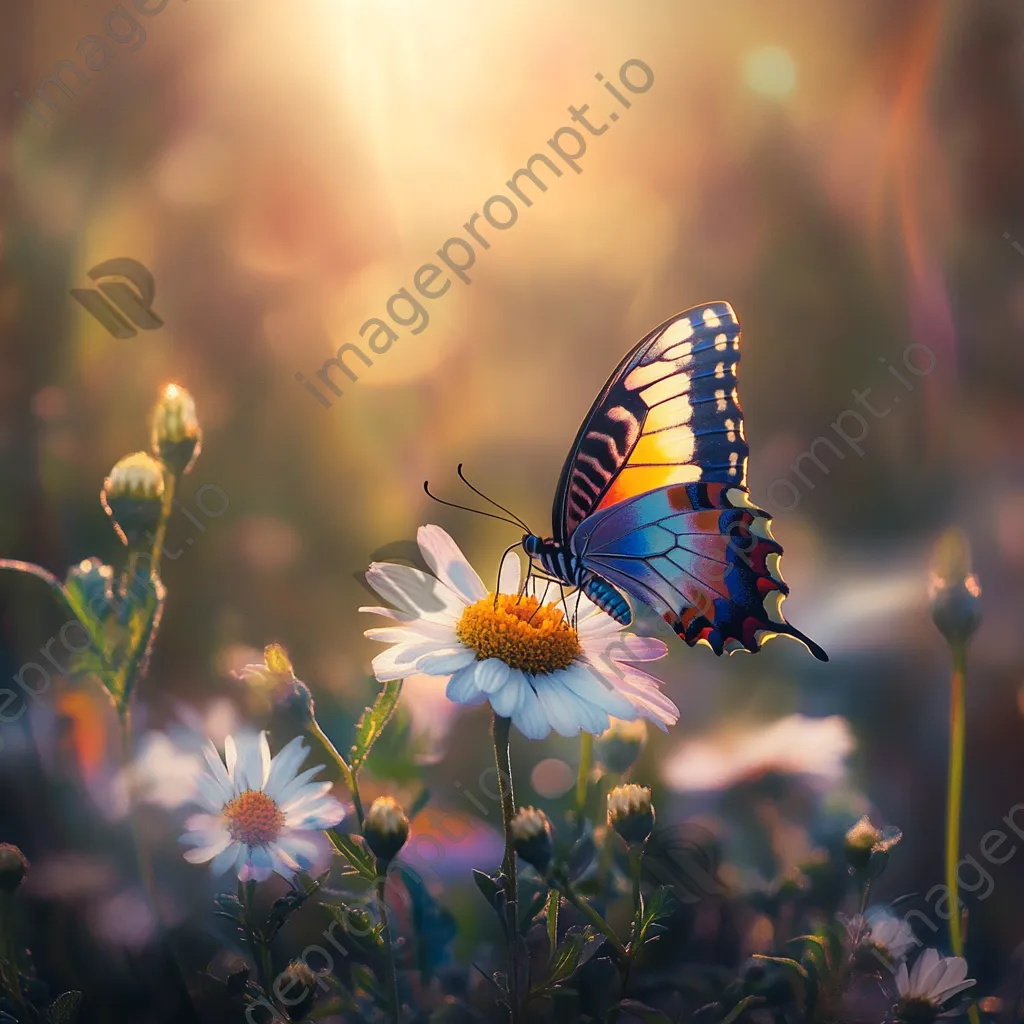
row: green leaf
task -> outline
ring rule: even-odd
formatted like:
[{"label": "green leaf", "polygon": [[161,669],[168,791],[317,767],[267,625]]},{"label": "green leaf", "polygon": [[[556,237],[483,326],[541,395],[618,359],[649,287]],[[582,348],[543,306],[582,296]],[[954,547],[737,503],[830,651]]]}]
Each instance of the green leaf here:
[{"label": "green leaf", "polygon": [[[741,1000],[721,1022],[721,1024],[734,1024],[744,1013],[748,1009],[763,1002],[761,997],[750,995]],[[766,956],[765,959],[775,959]]]},{"label": "green leaf", "polygon": [[82,993],[78,991],[69,991],[60,995],[52,1002],[47,1010],[46,1017],[48,1024],[73,1024],[77,1019],[82,1000]]},{"label": "green leaf", "polygon": [[758,959],[779,964],[790,968],[796,972],[806,981],[809,977],[806,968],[801,964],[792,958],[778,957],[759,954],[753,954],[753,959]]},{"label": "green leaf", "polygon": [[648,1005],[633,999],[624,999],[617,1005],[618,1009],[638,1018],[646,1024],[672,1024],[671,1019],[660,1011]]},{"label": "green leaf", "polygon": [[424,984],[442,967],[446,966],[449,960],[449,947],[457,933],[457,925],[454,917],[435,900],[418,874],[407,865],[399,863],[395,866],[410,897],[412,905],[411,912],[413,925],[418,940],[414,946],[417,964]]},{"label": "green leaf", "polygon": [[673,909],[674,897],[669,887],[659,887],[644,901],[644,910],[641,919],[638,937],[638,946],[660,934],[664,929],[657,925],[658,920],[670,915]]},{"label": "green leaf", "polygon": [[349,761],[353,774],[357,773],[365,761],[374,744],[381,734],[397,708],[402,686],[401,679],[384,683],[372,707],[366,708],[357,726],[355,741],[351,749]]},{"label": "green leaf", "polygon": [[335,829],[327,829],[327,834],[336,852],[347,860],[360,876],[371,882],[376,882],[378,875],[375,858],[366,846],[365,841],[359,836],[352,834],[340,833]]},{"label": "green leaf", "polygon": [[472,874],[474,882],[492,908],[501,916],[503,904],[503,892],[496,878],[474,868]]}]

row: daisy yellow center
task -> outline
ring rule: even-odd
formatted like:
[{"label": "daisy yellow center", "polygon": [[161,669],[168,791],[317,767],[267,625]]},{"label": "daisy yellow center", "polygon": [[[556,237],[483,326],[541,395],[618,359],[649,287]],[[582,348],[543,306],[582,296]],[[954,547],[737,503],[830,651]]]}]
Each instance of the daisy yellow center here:
[{"label": "daisy yellow center", "polygon": [[577,632],[566,621],[561,609],[553,604],[541,605],[535,597],[491,593],[465,609],[456,626],[456,634],[461,643],[476,652],[479,659],[497,658],[515,669],[534,675],[549,674],[568,667],[582,652]]},{"label": "daisy yellow center", "polygon": [[285,816],[274,801],[263,792],[250,790],[239,795],[226,804],[222,812],[225,819],[228,832],[233,840],[247,845],[251,847],[266,846],[278,838],[285,823]]}]

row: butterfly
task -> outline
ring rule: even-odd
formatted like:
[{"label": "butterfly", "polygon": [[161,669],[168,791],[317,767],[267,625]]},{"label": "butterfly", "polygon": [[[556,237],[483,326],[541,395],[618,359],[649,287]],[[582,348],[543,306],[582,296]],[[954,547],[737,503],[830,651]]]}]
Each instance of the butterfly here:
[{"label": "butterfly", "polygon": [[828,661],[825,650],[786,621],[780,607],[789,590],[778,569],[783,547],[771,536],[770,514],[751,503],[746,481],[748,449],[737,391],[740,325],[729,303],[713,302],[679,313],[650,332],[626,355],[605,384],[581,426],[561,472],[553,504],[553,535],[547,539],[528,532],[521,541],[525,553],[551,578],[578,589],[617,621],[627,626],[634,620],[630,602],[640,602],[657,612],[688,645],[706,644],[718,655],[742,650],[757,652],[768,638],[783,634],[802,642],[816,659]]}]

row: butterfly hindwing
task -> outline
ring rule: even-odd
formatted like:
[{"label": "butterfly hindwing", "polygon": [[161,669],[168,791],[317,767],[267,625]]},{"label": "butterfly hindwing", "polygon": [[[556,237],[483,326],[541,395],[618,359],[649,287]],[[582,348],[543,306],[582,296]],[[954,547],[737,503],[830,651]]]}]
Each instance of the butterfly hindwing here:
[{"label": "butterfly hindwing", "polygon": [[782,548],[770,533],[770,515],[752,504],[745,490],[722,484],[695,483],[658,488],[598,512],[580,524],[572,540],[573,551],[584,566],[633,598],[653,608],[691,646],[704,642],[718,654],[744,649],[755,653],[770,636],[785,634],[802,641],[818,660],[828,660],[824,650],[784,620],[780,606],[789,590],[779,571]]},{"label": "butterfly hindwing", "polygon": [[730,305],[722,301],[695,307],[670,319],[646,336],[620,363],[584,420],[562,472],[553,507],[554,538],[566,543],[578,526],[591,512],[660,486],[703,480],[716,480],[745,486],[747,450],[735,386],[741,328]]}]

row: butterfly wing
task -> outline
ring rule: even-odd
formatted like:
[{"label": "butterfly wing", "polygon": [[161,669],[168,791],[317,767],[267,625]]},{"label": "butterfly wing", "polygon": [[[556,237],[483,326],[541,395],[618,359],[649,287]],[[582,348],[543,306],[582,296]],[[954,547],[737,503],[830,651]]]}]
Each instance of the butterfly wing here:
[{"label": "butterfly wing", "polygon": [[596,511],[658,487],[697,481],[721,481],[745,488],[748,449],[743,435],[742,416],[735,388],[741,328],[729,303],[719,302],[685,311],[655,328],[620,362],[585,418],[564,465],[553,505],[553,537],[566,545],[581,522]]},{"label": "butterfly wing", "polygon": [[783,634],[800,639],[819,660],[828,660],[824,651],[783,619],[780,608],[788,589],[778,568],[782,549],[770,534],[770,514],[751,504],[746,485],[747,448],[736,387],[740,326],[728,303],[713,303],[680,313],[651,332],[623,360],[588,413],[562,471],[554,506],[555,538],[567,544],[582,564],[634,599],[653,607],[688,644],[706,643],[718,654],[743,649],[756,652],[768,637]]}]

